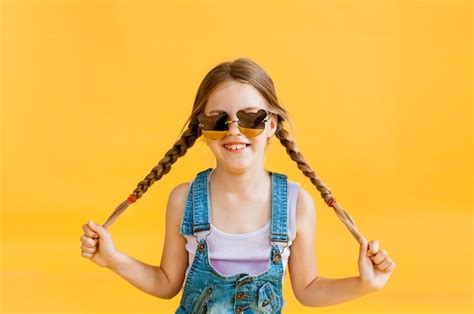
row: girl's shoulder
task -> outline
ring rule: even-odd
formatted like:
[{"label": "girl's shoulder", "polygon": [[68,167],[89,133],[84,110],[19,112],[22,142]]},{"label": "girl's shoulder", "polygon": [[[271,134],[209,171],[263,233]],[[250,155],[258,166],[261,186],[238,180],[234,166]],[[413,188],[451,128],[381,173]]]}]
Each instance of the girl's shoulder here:
[{"label": "girl's shoulder", "polygon": [[191,182],[184,182],[175,186],[171,191],[168,198],[167,209],[167,215],[171,220],[176,221],[180,221],[184,211],[188,193]]},{"label": "girl's shoulder", "polygon": [[185,197],[192,182],[192,181],[188,182],[183,182],[177,185],[171,190],[170,194],[170,198],[172,198],[178,200],[181,198]]},{"label": "girl's shoulder", "polygon": [[308,225],[313,225],[316,217],[316,210],[313,198],[311,194],[306,190],[303,187],[299,186],[299,189],[296,202],[295,215],[296,224],[298,231],[296,232],[302,232],[301,228],[307,229]]},{"label": "girl's shoulder", "polygon": [[309,208],[314,207],[314,204],[313,199],[311,195],[307,190],[303,188],[299,182],[290,180],[291,179],[287,179],[288,184],[288,188],[293,190],[293,191],[297,192],[297,202],[296,206],[300,208]]}]

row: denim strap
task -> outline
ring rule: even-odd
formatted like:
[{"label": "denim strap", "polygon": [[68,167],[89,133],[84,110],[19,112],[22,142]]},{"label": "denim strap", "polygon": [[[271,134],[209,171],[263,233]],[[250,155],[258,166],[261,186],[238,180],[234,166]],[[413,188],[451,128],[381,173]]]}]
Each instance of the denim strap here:
[{"label": "denim strap", "polygon": [[193,234],[196,234],[197,232],[210,230],[209,213],[209,208],[208,204],[209,198],[209,193],[208,189],[209,183],[209,175],[212,169],[213,168],[209,168],[199,173],[198,173],[194,181],[193,186],[193,196],[194,194],[193,203]]},{"label": "denim strap", "polygon": [[183,216],[180,231],[181,234],[190,236],[193,235],[192,231],[193,217],[192,212],[193,208],[192,200],[193,202],[193,187],[194,181],[193,181],[188,191],[185,210]]},{"label": "denim strap", "polygon": [[277,173],[272,172],[272,211],[271,242],[288,242],[287,227],[287,176],[283,174]]},{"label": "denim strap", "polygon": [[212,168],[199,172],[192,182],[187,195],[185,211],[184,212],[180,230],[181,234],[190,236],[195,235],[195,232],[210,230],[210,226],[208,220],[208,190],[208,176]]}]

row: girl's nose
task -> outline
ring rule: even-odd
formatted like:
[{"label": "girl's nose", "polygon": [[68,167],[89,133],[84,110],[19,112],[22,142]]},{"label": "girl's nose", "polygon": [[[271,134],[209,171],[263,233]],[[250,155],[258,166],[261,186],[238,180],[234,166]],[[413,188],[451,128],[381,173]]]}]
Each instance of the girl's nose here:
[{"label": "girl's nose", "polygon": [[229,135],[240,135],[241,133],[238,127],[238,120],[231,120],[233,121],[229,121],[228,124],[229,129],[227,133]]}]

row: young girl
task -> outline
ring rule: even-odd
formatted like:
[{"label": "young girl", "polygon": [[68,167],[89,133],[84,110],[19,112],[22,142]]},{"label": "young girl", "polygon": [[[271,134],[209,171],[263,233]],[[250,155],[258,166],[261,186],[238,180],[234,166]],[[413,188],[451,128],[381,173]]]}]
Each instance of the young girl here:
[{"label": "young girl", "polygon": [[[138,288],[159,298],[173,298],[184,287],[181,301],[176,313],[281,313],[284,304],[282,289],[285,270],[289,267],[291,282],[295,296],[304,306],[326,306],[343,302],[383,288],[396,265],[376,240],[369,242],[358,232],[352,219],[336,202],[328,189],[305,161],[284,127],[284,122],[289,122],[286,110],[279,104],[272,80],[264,70],[252,60],[241,58],[234,61],[219,64],[206,75],[199,87],[187,129],[159,163],[124,202],[119,205],[103,226],[90,221],[82,226],[82,255],[100,266],[109,268]],[[189,149],[201,135],[215,156],[217,167],[200,171],[191,182],[182,183],[171,191],[166,208],[166,234],[160,266],[147,265],[116,249],[107,228],[128,206],[142,196],[154,182],[170,171],[171,165]],[[319,274],[315,259],[315,208],[312,197],[298,183],[288,180],[286,175],[269,171],[264,168],[267,143],[273,135],[277,137],[291,158],[320,192],[326,203],[332,207],[360,244],[358,264],[359,276],[337,279],[323,277]]]}]

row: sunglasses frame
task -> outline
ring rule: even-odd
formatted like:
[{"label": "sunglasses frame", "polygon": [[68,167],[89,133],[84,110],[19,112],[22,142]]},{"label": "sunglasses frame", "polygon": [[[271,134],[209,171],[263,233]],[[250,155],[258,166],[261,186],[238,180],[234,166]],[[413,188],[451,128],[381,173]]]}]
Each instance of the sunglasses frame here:
[{"label": "sunglasses frame", "polygon": [[[202,128],[204,124],[200,122],[199,125],[201,132],[203,136],[209,139],[220,139],[226,136],[229,131],[229,127],[231,123],[237,122],[238,124],[239,131],[246,136],[251,138],[260,135],[265,129],[265,123],[269,121],[269,117],[274,113],[262,108],[257,111],[257,113],[263,110],[266,114],[265,118],[260,122],[264,124],[264,127],[260,129],[261,128],[245,128],[240,125],[240,120],[229,120],[225,121],[225,125],[227,126],[227,130],[203,130]],[[241,112],[248,113],[243,110],[239,110],[237,113]],[[230,116],[227,112],[223,111],[228,117]],[[207,116],[202,112],[198,117],[201,115]]]}]

